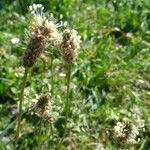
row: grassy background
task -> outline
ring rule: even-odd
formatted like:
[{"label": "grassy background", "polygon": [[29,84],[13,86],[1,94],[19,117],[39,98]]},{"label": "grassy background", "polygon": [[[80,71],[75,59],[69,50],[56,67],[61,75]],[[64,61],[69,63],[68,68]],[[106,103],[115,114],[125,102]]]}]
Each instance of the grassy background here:
[{"label": "grassy background", "polygon": [[[22,57],[26,47],[26,40],[25,35],[30,19],[28,16],[28,5],[35,3],[40,3],[44,5],[46,11],[53,13],[55,17],[59,20],[60,14],[64,15],[62,21],[67,21],[69,27],[77,30],[81,36],[82,40],[81,49],[78,56],[77,61],[72,73],[73,77],[71,87],[71,96],[72,103],[67,135],[62,149],[87,149],[91,150],[98,149],[116,149],[116,144],[110,137],[107,132],[117,121],[128,120],[136,125],[137,118],[143,120],[145,124],[144,129],[139,128],[139,135],[140,141],[133,145],[122,145],[122,149],[148,149],[148,145],[150,132],[150,121],[148,117],[150,114],[150,103],[149,99],[150,95],[150,42],[150,5],[149,0],[94,0],[18,0],[14,1],[6,0],[0,1],[0,140],[0,149],[14,149],[14,143],[13,139],[16,128],[15,118],[16,119],[18,96],[20,92],[22,78],[24,69],[21,67],[22,61]],[[48,92],[51,88],[50,56],[51,47],[44,53],[47,58],[47,63],[41,60],[39,60],[31,71],[25,90],[25,96],[22,134],[19,144],[19,149],[55,149],[63,131],[62,125],[64,124],[63,111],[66,89],[66,79],[60,75],[65,72],[65,65],[57,52],[54,56],[54,98],[51,100],[54,114],[54,121],[52,125],[53,131],[53,136],[45,123],[29,109],[37,95],[39,95],[43,92]],[[11,44],[11,39],[15,37],[20,38],[20,43],[16,45]]]}]

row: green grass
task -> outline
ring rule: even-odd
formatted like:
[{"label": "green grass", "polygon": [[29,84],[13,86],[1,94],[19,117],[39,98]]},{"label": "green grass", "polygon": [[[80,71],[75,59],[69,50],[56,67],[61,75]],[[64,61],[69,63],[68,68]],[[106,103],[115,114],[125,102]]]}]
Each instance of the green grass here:
[{"label": "green grass", "polygon": [[[16,129],[16,116],[12,117],[11,112],[16,110],[22,81],[23,71],[21,67],[23,54],[26,48],[27,41],[25,37],[26,29],[30,20],[28,13],[28,6],[34,2],[43,4],[48,12],[52,12],[57,19],[63,13],[63,21],[67,21],[70,28],[76,29],[81,36],[82,41],[81,48],[78,55],[76,65],[72,68],[71,99],[71,110],[69,116],[68,127],[64,142],[61,149],[87,149],[91,150],[100,149],[101,144],[106,149],[117,149],[117,146],[113,139],[108,135],[108,131],[113,127],[116,122],[123,120],[128,120],[137,126],[139,133],[137,138],[141,138],[135,145],[121,145],[121,149],[140,149],[147,150],[149,141],[150,131],[149,109],[150,107],[149,97],[150,83],[150,30],[149,12],[150,5],[148,0],[132,0],[128,1],[114,0],[111,1],[107,0],[102,1],[98,0],[48,0],[44,1],[40,0],[24,1],[19,0],[13,5],[8,1],[3,1],[3,7],[0,8],[0,88],[0,149],[15,149],[15,144],[14,137]],[[25,98],[23,110],[23,117],[22,121],[23,127],[21,131],[22,135],[19,141],[19,149],[47,149],[56,149],[63,133],[63,126],[65,121],[63,109],[65,104],[66,82],[66,78],[60,76],[60,73],[65,73],[67,68],[57,52],[54,56],[53,66],[54,70],[54,87],[52,103],[54,121],[52,125],[53,131],[53,135],[47,128],[47,124],[40,119],[33,111],[30,107],[33,103],[36,96],[51,90],[51,57],[51,48],[48,48],[44,53],[48,60],[48,63],[39,60],[30,72],[25,91]],[[21,42],[17,45],[12,45],[10,40],[14,37],[18,37]],[[137,118],[144,120],[144,128],[138,128]]]}]

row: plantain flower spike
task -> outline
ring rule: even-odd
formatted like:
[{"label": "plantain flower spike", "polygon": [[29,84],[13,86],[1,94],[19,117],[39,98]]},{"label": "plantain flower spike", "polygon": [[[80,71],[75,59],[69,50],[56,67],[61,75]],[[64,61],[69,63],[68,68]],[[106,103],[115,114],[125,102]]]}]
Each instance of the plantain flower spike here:
[{"label": "plantain flower spike", "polygon": [[80,36],[79,36],[77,31],[73,29],[72,30],[68,29],[65,29],[62,35],[62,41],[60,47],[61,47],[61,51],[65,61],[68,63],[74,64],[73,63],[75,62],[76,54],[77,56],[77,51],[80,47],[81,39],[80,41]]},{"label": "plantain flower spike", "polygon": [[56,22],[52,15],[46,14],[43,11],[44,7],[40,4],[33,4],[33,5],[29,7],[29,8],[31,15],[31,23],[28,30],[27,35],[28,33],[28,44],[23,60],[23,66],[26,67],[32,67],[40,56],[40,55],[42,52],[47,46],[49,42],[54,42],[54,43],[59,41],[60,37],[59,33],[58,33],[57,29],[59,26],[60,25],[54,22]]},{"label": "plantain flower spike", "polygon": [[52,121],[51,110],[51,105],[49,101],[49,95],[45,94],[44,94],[40,96],[37,102],[34,107],[36,112],[38,115],[49,123],[53,122]]},{"label": "plantain flower spike", "polygon": [[129,122],[117,122],[116,127],[115,125],[112,131],[113,137],[117,142],[118,143],[122,144],[125,143],[127,144],[136,143],[136,138],[139,133],[137,128]]}]

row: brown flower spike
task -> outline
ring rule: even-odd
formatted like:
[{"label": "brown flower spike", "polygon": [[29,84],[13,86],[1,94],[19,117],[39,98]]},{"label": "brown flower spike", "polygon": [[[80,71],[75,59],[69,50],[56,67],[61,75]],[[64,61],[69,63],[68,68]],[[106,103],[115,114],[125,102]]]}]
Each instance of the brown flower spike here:
[{"label": "brown flower spike", "polygon": [[47,15],[47,17],[43,12],[44,7],[42,5],[38,4],[32,4],[34,5],[29,7],[29,8],[31,12],[32,16],[32,21],[28,31],[29,39],[28,45],[26,50],[25,53],[23,60],[23,66],[26,67],[32,67],[39,57],[42,52],[46,47],[48,44],[48,42],[57,42],[58,39],[59,41],[59,35],[57,31],[57,29],[58,25],[54,23],[53,18]]},{"label": "brown flower spike", "polygon": [[80,36],[78,36],[78,34],[76,30],[72,29],[72,30],[67,29],[65,30],[64,31],[62,35],[61,50],[63,56],[65,61],[68,63],[74,63],[77,52],[77,51],[80,47],[81,39],[80,41]]},{"label": "brown flower spike", "polygon": [[42,94],[44,95],[40,96],[36,104],[35,103],[35,108],[34,106],[36,113],[37,111],[37,114],[49,123],[53,122],[52,121],[51,112],[50,114],[51,110],[51,106],[49,100],[49,96],[46,94]]}]

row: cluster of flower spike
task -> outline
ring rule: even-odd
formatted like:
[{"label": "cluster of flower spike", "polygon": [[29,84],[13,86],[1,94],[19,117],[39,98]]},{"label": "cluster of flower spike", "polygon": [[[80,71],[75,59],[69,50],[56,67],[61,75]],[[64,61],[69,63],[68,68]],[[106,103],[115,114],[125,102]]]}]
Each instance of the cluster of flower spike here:
[{"label": "cluster of flower spike", "polygon": [[62,34],[58,32],[57,28],[60,26],[53,17],[53,15],[51,14],[46,14],[43,12],[44,8],[41,4],[33,4],[33,5],[29,7],[29,9],[31,13],[31,23],[29,27],[28,33],[29,39],[28,45],[23,59],[23,66],[26,67],[32,67],[40,56],[42,52],[47,46],[50,43],[59,44],[57,45],[61,47],[61,51],[64,57],[65,61],[69,63],[73,63],[77,52],[77,49],[79,49],[80,40],[80,36],[77,35],[77,31],[76,30],[72,30],[66,29]]},{"label": "cluster of flower spike", "polygon": [[136,127],[132,125],[130,124],[132,123],[126,122],[118,122],[114,127],[112,131],[113,137],[118,143],[129,143],[127,144],[131,143],[135,143],[137,141],[135,140],[137,136],[139,133]]}]

